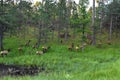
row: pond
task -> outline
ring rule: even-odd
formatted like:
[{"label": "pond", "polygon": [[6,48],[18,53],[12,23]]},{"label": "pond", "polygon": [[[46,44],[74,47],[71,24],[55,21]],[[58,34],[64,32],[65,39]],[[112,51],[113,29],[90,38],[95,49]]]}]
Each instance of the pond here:
[{"label": "pond", "polygon": [[31,75],[31,76],[36,75],[41,72],[46,70],[45,69],[44,67],[32,66],[28,66],[14,65],[10,65],[0,64],[0,76],[6,76],[10,75],[11,76],[18,76]]}]

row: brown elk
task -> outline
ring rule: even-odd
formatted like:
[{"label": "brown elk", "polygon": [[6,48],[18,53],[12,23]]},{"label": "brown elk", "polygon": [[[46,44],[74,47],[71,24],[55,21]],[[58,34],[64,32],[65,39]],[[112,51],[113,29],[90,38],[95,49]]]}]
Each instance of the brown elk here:
[{"label": "brown elk", "polygon": [[42,49],[43,53],[46,53],[50,48],[50,46],[43,46]]},{"label": "brown elk", "polygon": [[22,46],[21,48],[20,46],[18,49],[19,52],[22,52],[23,50]]},{"label": "brown elk", "polygon": [[68,50],[72,51],[74,47],[74,43],[70,43],[72,44],[69,46],[68,45]]}]

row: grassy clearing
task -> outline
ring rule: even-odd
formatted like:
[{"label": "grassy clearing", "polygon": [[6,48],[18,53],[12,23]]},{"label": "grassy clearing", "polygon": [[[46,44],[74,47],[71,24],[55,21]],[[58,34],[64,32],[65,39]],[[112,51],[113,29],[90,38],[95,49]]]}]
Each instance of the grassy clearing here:
[{"label": "grassy clearing", "polygon": [[[18,45],[19,46],[17,41],[20,41],[15,38],[16,39],[10,39],[5,40],[6,48],[12,47],[13,49],[7,57],[0,57],[0,63],[13,64],[24,65],[28,66],[31,65],[44,66],[46,70],[38,75],[34,76],[30,76],[14,77],[9,76],[1,78],[0,79],[1,80],[119,80],[120,78],[119,73],[120,75],[120,68],[119,70],[120,64],[120,43],[115,43],[111,45],[103,45],[101,49],[94,47],[88,46],[85,48],[85,52],[83,54],[80,50],[79,52],[73,51],[68,51],[66,45],[59,45],[51,44],[52,47],[51,48],[46,54],[40,55],[41,56],[35,54],[36,50],[34,50],[30,47],[24,47],[24,51],[21,53],[20,54],[17,50]],[[21,43],[23,43],[22,40]],[[6,44],[9,43],[11,44]]]}]

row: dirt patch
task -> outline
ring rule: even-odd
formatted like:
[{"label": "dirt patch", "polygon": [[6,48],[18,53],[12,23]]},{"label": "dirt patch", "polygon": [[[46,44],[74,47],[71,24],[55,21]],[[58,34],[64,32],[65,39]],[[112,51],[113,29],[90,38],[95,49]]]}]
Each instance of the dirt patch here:
[{"label": "dirt patch", "polygon": [[0,76],[8,76],[6,75],[14,76],[18,76],[31,75],[36,75],[41,72],[45,70],[45,68],[44,67],[30,66],[29,67],[17,65],[10,65],[0,64]]}]

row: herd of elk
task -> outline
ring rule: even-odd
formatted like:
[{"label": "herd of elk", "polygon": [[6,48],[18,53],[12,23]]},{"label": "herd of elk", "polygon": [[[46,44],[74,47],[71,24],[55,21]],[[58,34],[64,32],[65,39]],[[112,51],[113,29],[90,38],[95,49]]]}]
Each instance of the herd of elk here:
[{"label": "herd of elk", "polygon": [[85,42],[82,46],[81,44],[81,46],[77,45],[75,47],[74,43],[70,43],[72,44],[68,46],[68,50],[71,51],[75,50],[76,51],[83,50],[81,49],[87,45]]},{"label": "herd of elk", "polygon": [[[71,43],[68,47],[69,52],[70,51],[74,51],[72,50],[78,51],[87,45],[87,43],[82,44],[84,45],[78,46],[80,45],[75,46],[74,43]],[[42,46],[42,50],[38,50],[37,49],[36,54],[40,55],[45,53],[52,47],[48,46]],[[31,45],[30,44],[31,40],[29,40],[24,44],[26,45],[21,45],[23,46],[18,47],[18,51],[21,52],[23,52],[23,48],[27,46],[27,47]],[[3,56],[1,57],[8,55],[6,54],[10,54],[8,53],[12,50],[11,49],[8,49],[0,51],[0,56]],[[87,37],[88,40],[89,38],[88,44],[91,44],[92,42],[92,36],[88,34],[86,37]],[[36,49],[34,48],[38,49],[38,43],[34,43],[36,44],[31,47],[34,49]],[[109,45],[111,45],[111,41],[109,39],[107,43]],[[100,42],[99,41],[98,46],[101,46],[102,43]],[[63,35],[60,36],[63,37]],[[61,42],[62,42],[62,41],[61,40]]]}]

